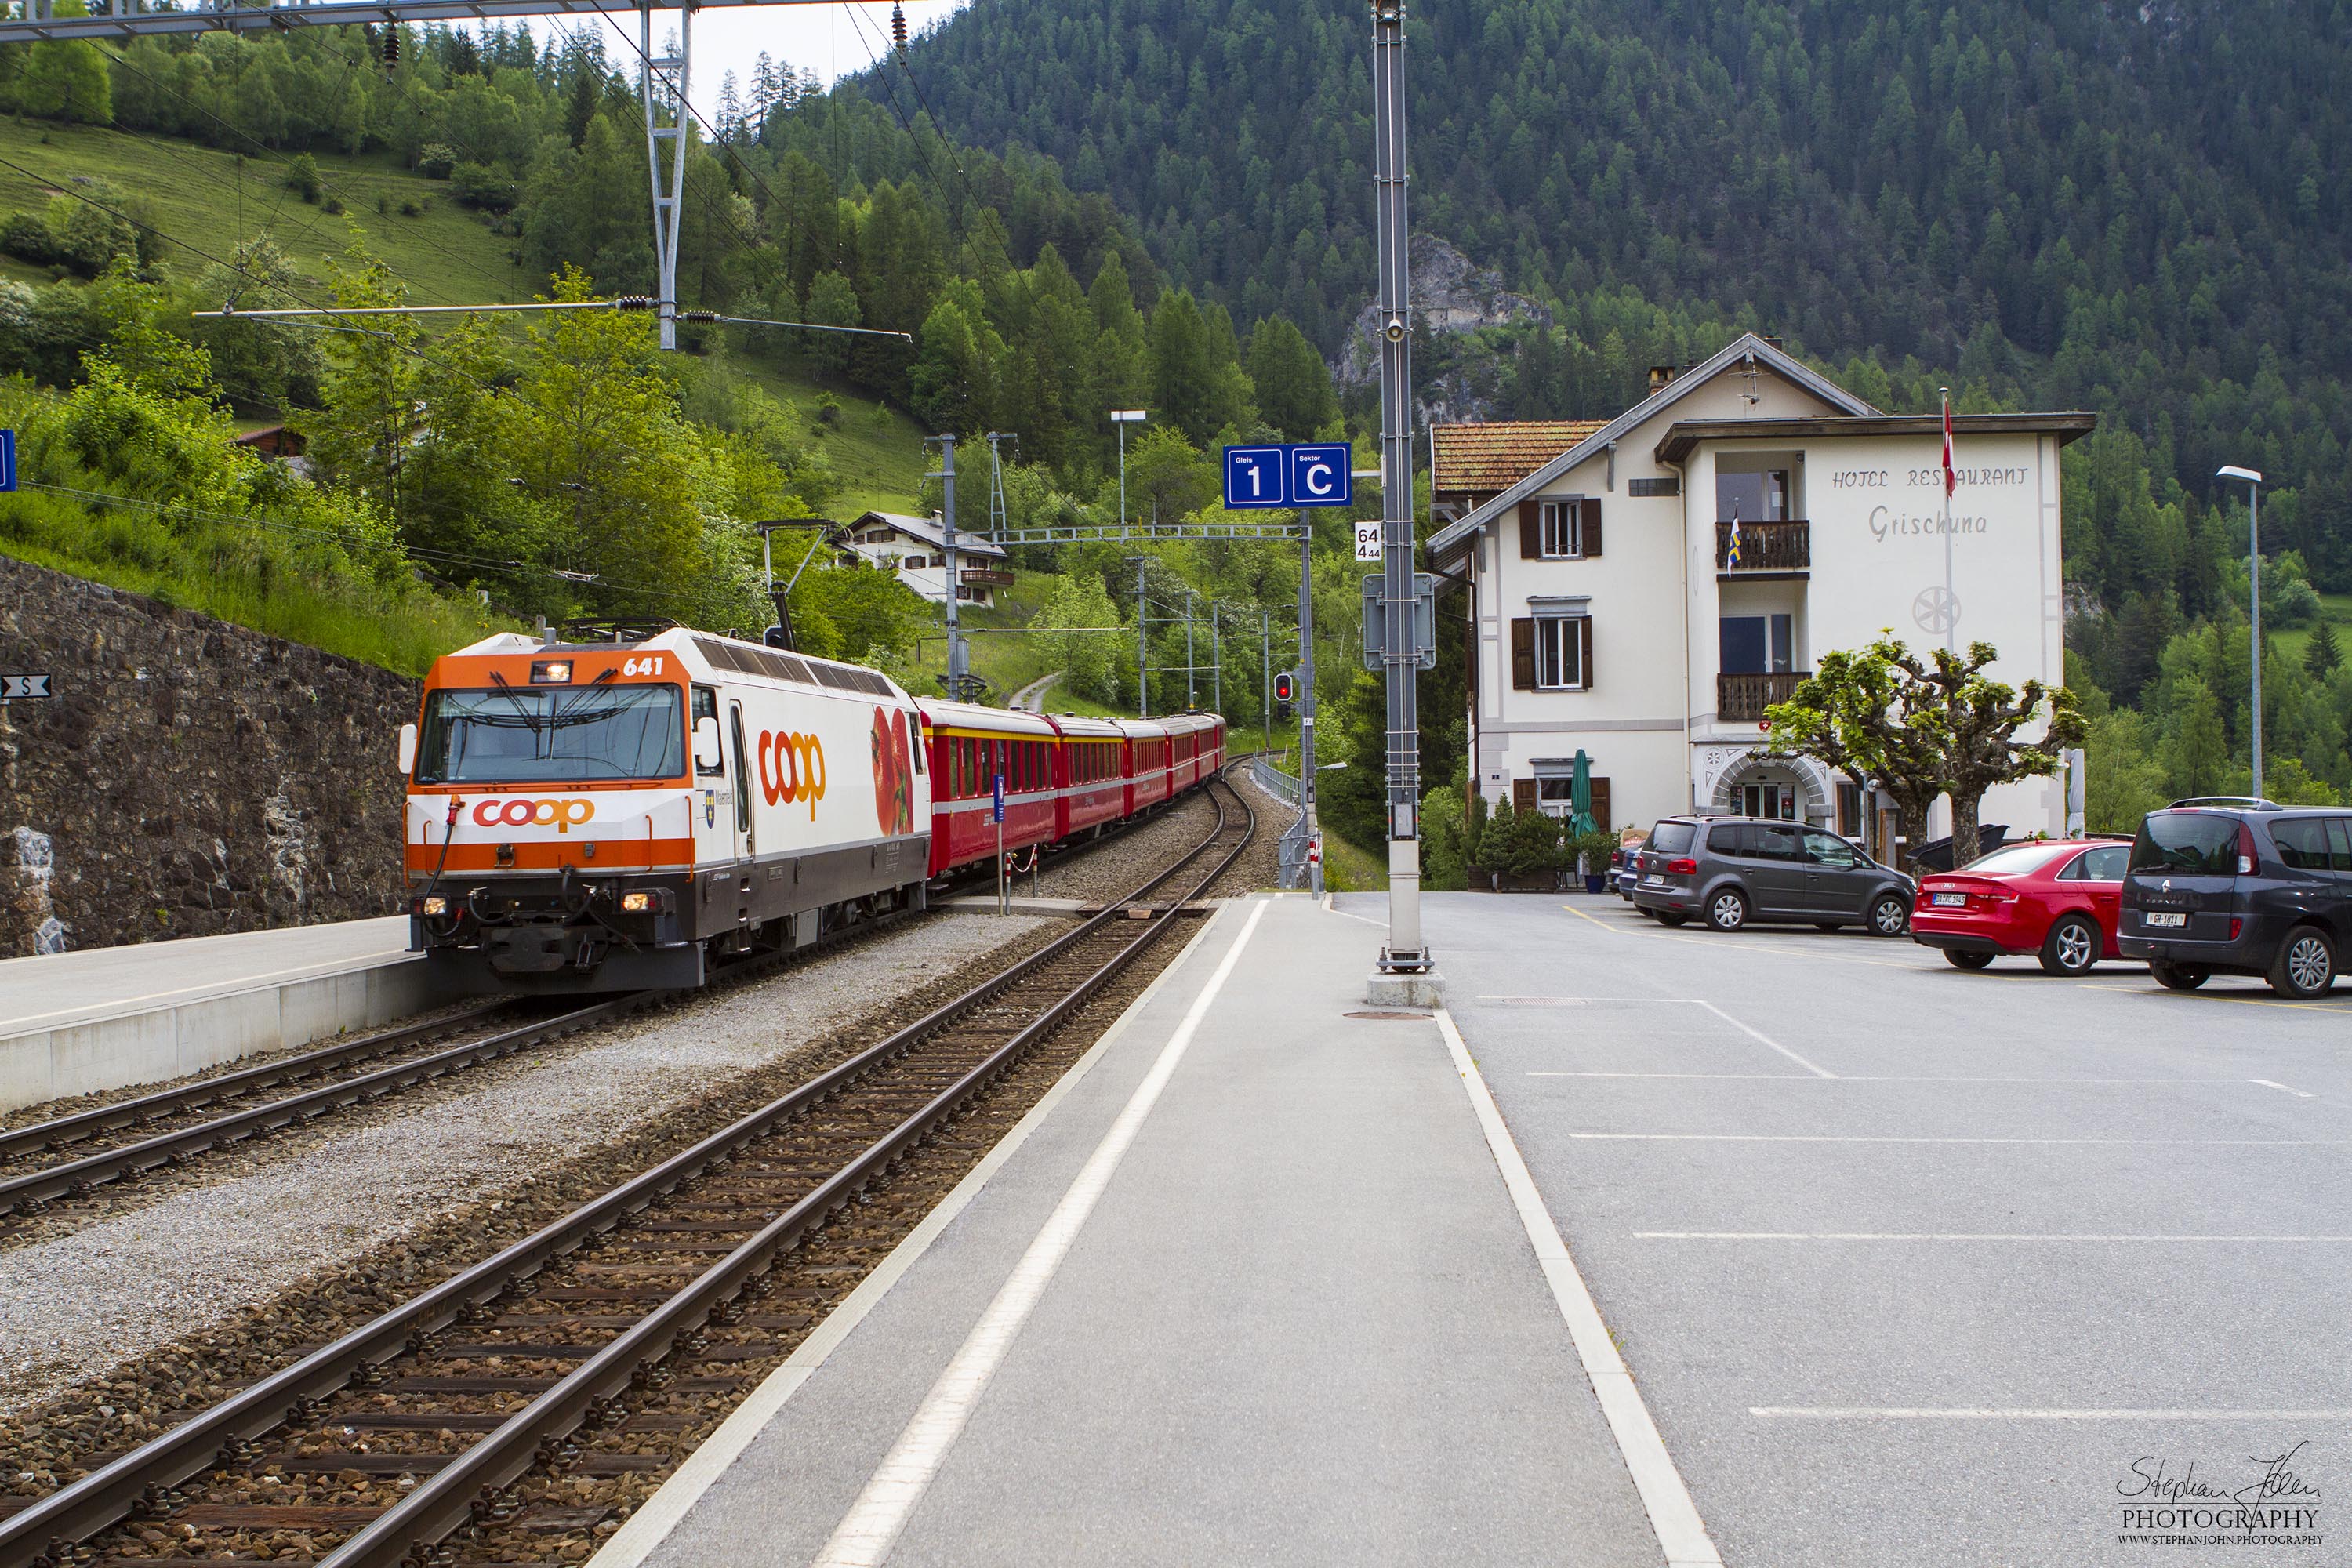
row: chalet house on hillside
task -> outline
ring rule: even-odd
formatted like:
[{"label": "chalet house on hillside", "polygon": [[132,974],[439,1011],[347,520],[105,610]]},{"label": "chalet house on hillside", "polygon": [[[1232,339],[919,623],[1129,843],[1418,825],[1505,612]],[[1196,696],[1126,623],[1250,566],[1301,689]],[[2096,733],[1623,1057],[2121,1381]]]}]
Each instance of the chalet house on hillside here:
[{"label": "chalet house on hillside", "polygon": [[[1597,813],[1623,826],[1690,811],[1770,816],[1827,826],[1892,854],[1893,813],[1867,782],[1768,752],[1764,711],[1787,698],[1822,652],[1860,647],[1887,626],[1919,649],[1985,639],[1999,647],[1998,679],[2063,681],[2060,449],[2094,426],[2086,412],[1955,416],[1952,588],[1947,595],[1940,416],[1883,414],[1756,334],[1744,334],[1700,363],[1654,371],[1649,397],[1609,420],[1441,426],[1432,433],[1439,527],[1426,547],[1433,569],[1467,581],[1471,595],[1469,745],[1475,787],[1491,801],[1565,812],[1576,752],[1589,756]],[[2018,832],[2063,829],[2063,796],[2055,780],[2032,780],[1990,792],[1983,816]]]},{"label": "chalet house on hillside", "polygon": [[[866,512],[848,526],[843,547],[844,559],[861,559],[879,568],[893,571],[904,584],[931,602],[945,604],[947,596],[944,531],[938,520],[874,510]],[[959,531],[957,547],[960,581],[955,587],[960,602],[992,608],[996,589],[1012,585],[1013,574],[1005,568],[1006,552],[982,537]]]}]

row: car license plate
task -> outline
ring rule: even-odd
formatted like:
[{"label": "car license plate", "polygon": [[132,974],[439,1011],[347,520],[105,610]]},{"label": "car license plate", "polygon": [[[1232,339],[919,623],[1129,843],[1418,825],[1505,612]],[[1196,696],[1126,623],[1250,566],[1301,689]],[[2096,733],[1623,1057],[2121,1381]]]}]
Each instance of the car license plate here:
[{"label": "car license plate", "polygon": [[1958,892],[1938,892],[1932,895],[1932,904],[1937,907],[1964,907],[1967,901],[1967,894]]},{"label": "car license plate", "polygon": [[1654,875],[1641,879],[1641,886],[1654,888],[1664,887],[1666,879],[1662,876]]},{"label": "car license plate", "polygon": [[2151,928],[2185,928],[2187,917],[2183,912],[2149,912],[2145,917],[2145,924]]}]

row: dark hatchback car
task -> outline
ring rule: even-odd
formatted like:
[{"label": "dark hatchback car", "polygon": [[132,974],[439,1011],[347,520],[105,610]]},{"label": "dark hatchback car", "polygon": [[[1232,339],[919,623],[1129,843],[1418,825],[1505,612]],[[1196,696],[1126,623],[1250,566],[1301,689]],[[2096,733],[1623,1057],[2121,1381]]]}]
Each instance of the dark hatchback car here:
[{"label": "dark hatchback car", "polygon": [[1909,878],[1878,864],[1846,839],[1824,830],[1777,818],[1664,818],[1654,826],[1639,859],[1632,901],[1666,925],[1679,925],[1696,916],[1718,931],[1735,931],[1758,921],[1812,923],[1824,931],[1861,923],[1883,937],[1905,935],[1915,890]]},{"label": "dark hatchback car", "polygon": [[2125,958],[2145,959],[2158,984],[2175,990],[2194,989],[2216,973],[2263,976],[2282,994],[2302,999],[2325,994],[2332,986],[2339,956],[2352,939],[2352,812],[2284,807],[2266,801],[2224,799],[2179,802],[2143,819],[2120,893],[2116,946]]}]

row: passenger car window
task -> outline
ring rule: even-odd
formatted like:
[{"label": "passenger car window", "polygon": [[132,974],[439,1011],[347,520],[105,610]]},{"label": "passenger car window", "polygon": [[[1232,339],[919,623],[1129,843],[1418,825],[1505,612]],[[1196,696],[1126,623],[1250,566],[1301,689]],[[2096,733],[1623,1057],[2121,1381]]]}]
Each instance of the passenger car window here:
[{"label": "passenger car window", "polygon": [[1804,858],[1803,847],[1798,828],[1774,824],[1747,824],[1747,831],[1751,837],[1748,856],[1755,858],[1786,862],[1799,862]]},{"label": "passenger car window", "polygon": [[2127,867],[2130,850],[2128,846],[2117,844],[2092,847],[2076,856],[2060,874],[2061,880],[2120,881]]},{"label": "passenger car window", "polygon": [[1748,852],[1746,829],[1740,825],[1727,825],[1710,828],[1707,839],[1707,847],[1712,854],[1740,856]]},{"label": "passenger car window", "polygon": [[1657,853],[1680,855],[1688,851],[1696,836],[1696,826],[1690,823],[1667,821],[1656,825],[1645,847]]},{"label": "passenger car window", "polygon": [[2331,869],[2339,872],[2352,872],[2352,818],[2327,818]]},{"label": "passenger car window", "polygon": [[1803,836],[1808,860],[1817,865],[1840,868],[1853,868],[1858,863],[1853,847],[1844,839],[1825,832],[1809,831]]},{"label": "passenger car window", "polygon": [[2240,821],[2232,816],[2190,810],[2151,814],[2143,821],[2130,858],[2132,871],[2230,876],[2236,870]]},{"label": "passenger car window", "polygon": [[2327,818],[2315,818],[2281,820],[2272,824],[2271,836],[2279,851],[2282,861],[2291,868],[2323,871],[2329,868]]}]

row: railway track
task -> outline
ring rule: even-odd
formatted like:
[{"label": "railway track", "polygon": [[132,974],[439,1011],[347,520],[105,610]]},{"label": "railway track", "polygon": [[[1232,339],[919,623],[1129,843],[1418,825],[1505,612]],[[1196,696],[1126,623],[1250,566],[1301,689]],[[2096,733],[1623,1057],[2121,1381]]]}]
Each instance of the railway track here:
[{"label": "railway track", "polygon": [[[83,1198],[104,1186],[186,1164],[203,1156],[533,1048],[583,1029],[673,999],[666,993],[628,993],[551,1013],[510,1002],[494,1002],[425,1022],[401,1026],[288,1058],[0,1132],[0,1221],[42,1215],[57,1201]],[[738,962],[713,981],[714,987],[761,977],[789,961],[836,949],[842,940],[873,934],[903,917],[889,916],[861,923],[792,954],[770,953]],[[1055,858],[1078,857],[1117,844],[1133,826],[1066,849]],[[305,1084],[298,1092],[269,1099],[270,1090]],[[974,871],[958,885],[978,888],[984,879]]]},{"label": "railway track", "polygon": [[1246,800],[1221,780],[1216,829],[1125,899],[896,1033],[557,1221],[0,1521],[0,1568],[90,1562],[194,1563],[231,1552],[337,1566],[446,1563],[488,1552],[488,1561],[550,1560],[551,1535],[591,1538],[608,1509],[562,1504],[613,1478],[648,1478],[676,1460],[667,1443],[706,1409],[794,1342],[825,1290],[790,1276],[795,1252],[824,1251],[830,1233],[857,1232],[861,1209],[916,1184],[929,1151],[972,1143],[958,1128],[988,1097],[1081,1009],[1124,999],[1123,975],[1243,854],[1255,827]]}]

